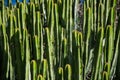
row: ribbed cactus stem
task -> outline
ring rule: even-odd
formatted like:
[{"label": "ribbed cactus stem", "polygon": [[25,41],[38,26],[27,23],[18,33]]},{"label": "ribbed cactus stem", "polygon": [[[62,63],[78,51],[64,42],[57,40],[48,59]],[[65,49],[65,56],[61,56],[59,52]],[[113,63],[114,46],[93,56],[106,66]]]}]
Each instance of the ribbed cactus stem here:
[{"label": "ribbed cactus stem", "polygon": [[84,40],[85,38],[85,49],[84,47],[85,51],[85,55],[84,53],[85,57],[85,75],[87,72],[86,73],[87,69],[86,69],[88,64],[89,54],[89,47],[90,43],[89,42],[90,38],[91,34],[90,36],[91,32],[91,26],[90,28],[91,22],[91,15],[90,17],[91,13],[91,8],[87,8],[86,15],[86,20],[85,33]]},{"label": "ribbed cactus stem", "polygon": [[76,31],[78,28],[77,22],[78,16],[78,11],[79,5],[78,7],[79,3],[79,0],[75,0],[74,3],[75,4],[74,7],[74,23],[75,27],[74,27]]},{"label": "ribbed cactus stem", "polygon": [[108,25],[107,28],[107,34],[106,35],[107,39],[106,42],[107,40],[106,49],[108,50],[106,50],[109,57],[105,56],[107,57],[107,61],[109,65],[108,68],[108,75],[110,79],[110,73],[111,67],[111,63],[113,59],[113,53],[114,39],[113,30],[113,26]]},{"label": "ribbed cactus stem", "polygon": [[82,37],[82,33],[80,32],[79,31],[78,35],[77,45],[78,49],[77,55],[78,59],[77,57],[78,61],[78,66],[77,64],[78,68],[77,71],[78,69],[78,80],[83,80],[83,75],[82,77],[83,73],[83,64],[82,60],[83,52],[82,45],[83,47],[82,42],[83,38]]},{"label": "ribbed cactus stem", "polygon": [[39,74],[37,77],[37,80],[44,80],[42,75]]},{"label": "ribbed cactus stem", "polygon": [[103,47],[102,49],[103,43],[104,30],[102,26],[99,30],[98,35],[98,43],[97,41],[98,45],[98,51],[96,47],[96,52],[99,54],[95,57],[97,57],[97,60],[95,64],[96,64],[95,70],[96,68],[95,73],[94,79],[97,80],[97,79],[100,74],[99,71],[100,73],[99,69],[100,71],[100,64],[101,66],[100,62],[101,64],[102,53]]},{"label": "ribbed cactus stem", "polygon": [[64,80],[64,74],[63,69],[64,68],[60,67],[58,69],[58,80]]},{"label": "ribbed cactus stem", "polygon": [[42,69],[43,67],[42,72],[42,73],[44,80],[47,79],[47,74],[48,64],[46,59],[43,59],[42,64]]},{"label": "ribbed cactus stem", "polygon": [[65,69],[65,80],[72,80],[72,70],[70,65],[68,64],[66,64]]},{"label": "ribbed cactus stem", "polygon": [[50,79],[52,80],[56,79],[55,78],[53,67],[53,53],[51,47],[52,49],[52,45],[50,44],[52,44],[50,36],[50,33],[48,28],[45,28],[45,33],[46,39],[46,43],[47,47],[46,45],[47,49],[46,47],[47,54],[46,52],[47,56],[46,54],[48,62],[48,64],[49,68],[48,66],[50,74]]},{"label": "ribbed cactus stem", "polygon": [[25,30],[25,47],[26,45],[25,50],[25,80],[31,80],[30,67],[30,52],[29,41],[29,37],[26,27]]},{"label": "ribbed cactus stem", "polygon": [[31,79],[33,80],[37,80],[37,64],[35,60],[32,60],[31,63]]},{"label": "ribbed cactus stem", "polygon": [[110,75],[110,79],[113,79],[115,77],[112,75],[115,75],[116,68],[118,60],[118,54],[119,50],[120,38],[120,32],[119,32],[116,45],[115,54],[113,59],[113,63],[111,64],[112,66],[111,65]]},{"label": "ribbed cactus stem", "polygon": [[103,74],[103,80],[109,80],[108,75],[108,73],[104,71]]}]

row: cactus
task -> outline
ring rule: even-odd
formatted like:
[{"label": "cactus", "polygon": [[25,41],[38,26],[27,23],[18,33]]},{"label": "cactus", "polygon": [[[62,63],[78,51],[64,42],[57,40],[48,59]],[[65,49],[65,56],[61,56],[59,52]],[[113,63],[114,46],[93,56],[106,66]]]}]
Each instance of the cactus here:
[{"label": "cactus", "polygon": [[64,72],[65,76],[65,80],[71,80],[72,78],[72,73],[71,66],[68,64],[66,64],[65,69],[65,74]]},{"label": "cactus", "polygon": [[32,60],[31,63],[31,72],[32,80],[37,80],[37,64],[35,60]]},{"label": "cactus", "polygon": [[37,80],[44,80],[42,76],[42,75],[39,74],[37,78]]},{"label": "cactus", "polygon": [[[80,3],[84,6],[83,15],[81,19],[77,13],[77,6],[80,2],[77,0],[30,0],[30,2],[26,3],[26,0],[23,0],[23,3],[16,0],[18,4],[12,5],[11,0],[9,0],[8,6],[4,6],[4,0],[0,0],[0,60],[2,60],[0,66],[0,79],[5,80],[63,80],[115,80],[119,79],[120,69],[119,70],[120,57],[119,51],[120,39],[120,18],[119,11],[116,12],[117,0],[86,0],[82,3]],[[83,25],[77,26],[80,27],[83,29],[81,31],[77,30],[76,27],[78,23],[79,18]]]},{"label": "cactus", "polygon": [[58,80],[64,80],[64,76],[63,69],[64,68],[60,67],[58,69]]}]

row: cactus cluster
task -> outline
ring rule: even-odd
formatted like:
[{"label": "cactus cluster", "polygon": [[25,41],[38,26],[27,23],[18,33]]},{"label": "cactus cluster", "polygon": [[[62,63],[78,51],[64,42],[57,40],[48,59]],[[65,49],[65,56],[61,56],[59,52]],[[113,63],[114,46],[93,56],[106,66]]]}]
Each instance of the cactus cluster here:
[{"label": "cactus cluster", "polygon": [[[11,0],[9,0],[8,7],[4,6],[4,0],[1,0],[0,3],[0,61],[1,59],[0,68],[0,79],[3,80],[119,80],[120,68],[120,29],[120,16],[116,10],[117,0],[84,0],[83,5],[84,9],[83,10],[83,24],[78,27],[82,28],[82,31],[75,30],[76,22],[78,16],[76,12],[76,4],[78,4],[79,0],[30,0],[30,2],[26,4],[26,0],[23,0],[23,2],[19,2],[18,0],[16,5],[11,5]],[[117,24],[116,23],[116,18],[118,19]]]}]

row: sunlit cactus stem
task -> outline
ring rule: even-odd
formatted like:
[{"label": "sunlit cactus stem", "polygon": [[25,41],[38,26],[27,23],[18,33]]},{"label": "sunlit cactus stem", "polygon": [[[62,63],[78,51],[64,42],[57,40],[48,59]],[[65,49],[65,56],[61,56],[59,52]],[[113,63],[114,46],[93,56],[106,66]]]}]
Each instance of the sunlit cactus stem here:
[{"label": "sunlit cactus stem", "polygon": [[33,80],[37,80],[37,64],[35,60],[32,60],[31,63],[31,77],[32,75],[31,79]]},{"label": "sunlit cactus stem", "polygon": [[60,67],[58,69],[58,80],[64,80],[64,74],[63,69],[64,68]]},{"label": "sunlit cactus stem", "polygon": [[68,64],[66,64],[65,69],[65,80],[72,80],[72,70],[70,65]]}]

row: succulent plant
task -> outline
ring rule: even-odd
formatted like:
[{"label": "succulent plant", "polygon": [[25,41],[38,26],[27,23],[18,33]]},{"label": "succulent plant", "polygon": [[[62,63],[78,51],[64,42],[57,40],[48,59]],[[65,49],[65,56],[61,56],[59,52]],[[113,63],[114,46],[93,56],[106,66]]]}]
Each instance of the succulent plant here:
[{"label": "succulent plant", "polygon": [[0,79],[3,80],[119,80],[120,68],[120,49],[119,51],[120,45],[120,25],[119,4],[119,0],[104,0],[81,0],[81,4],[79,0],[30,0],[30,2],[26,4],[26,0],[23,0],[23,2],[20,2],[17,0],[17,4],[12,5],[11,0],[9,0],[9,5],[7,6],[4,5],[4,0],[0,0],[0,62],[1,60],[0,69]]}]

